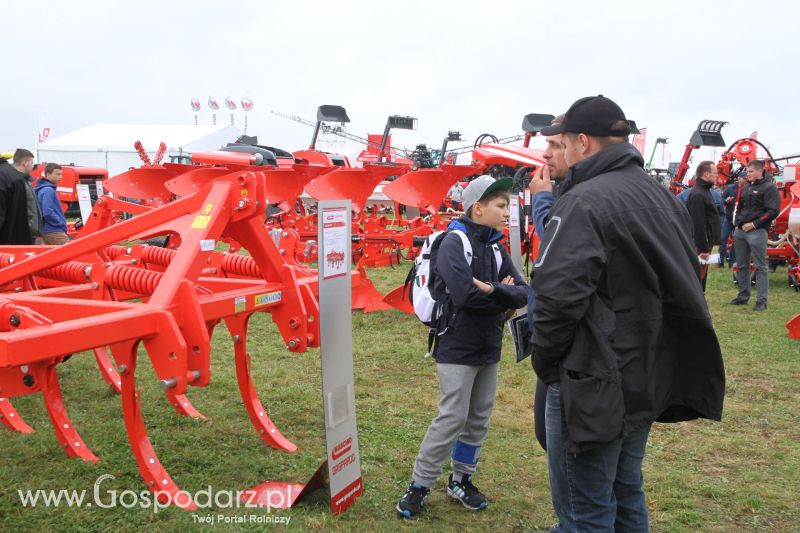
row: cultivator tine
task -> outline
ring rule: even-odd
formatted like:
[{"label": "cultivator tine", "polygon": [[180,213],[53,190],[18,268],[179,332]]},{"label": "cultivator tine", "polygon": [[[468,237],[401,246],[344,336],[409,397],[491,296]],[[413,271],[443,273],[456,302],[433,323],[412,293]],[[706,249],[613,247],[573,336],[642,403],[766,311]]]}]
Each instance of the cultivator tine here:
[{"label": "cultivator tine", "polygon": [[195,408],[191,402],[185,394],[175,394],[170,390],[166,390],[165,393],[170,403],[178,414],[200,420],[207,420],[207,418]]},{"label": "cultivator tine", "polygon": [[94,349],[95,359],[100,370],[101,375],[106,383],[118,394],[121,393],[121,379],[118,373],[111,363],[109,356],[105,347],[99,347]]},{"label": "cultivator tine", "polygon": [[140,399],[140,393],[135,382],[135,368],[137,360],[137,343],[126,343],[128,364],[126,369],[122,374],[122,398],[123,414],[130,445],[136,459],[140,473],[150,490],[155,493],[159,501],[165,503],[170,502],[186,510],[193,510],[197,508],[195,503],[187,496],[182,501],[178,494],[180,490],[160,462],[150,441],[142,414]]},{"label": "cultivator tine", "polygon": [[34,429],[27,424],[19,415],[8,398],[0,397],[0,422],[11,430],[26,434],[34,433]]},{"label": "cultivator tine", "polygon": [[246,328],[247,318],[239,317],[225,320],[234,343],[235,363],[239,390],[250,420],[256,431],[264,442],[271,447],[284,450],[290,452],[297,451],[297,446],[286,438],[282,434],[271,420],[258,395],[252,380],[251,370],[251,355],[247,352],[246,341]]},{"label": "cultivator tine", "polygon": [[64,405],[55,365],[48,366],[45,370],[45,378],[41,388],[46,408],[57,438],[67,454],[72,457],[78,457],[87,462],[98,463],[99,460],[86,445],[74,427],[67,413]]}]

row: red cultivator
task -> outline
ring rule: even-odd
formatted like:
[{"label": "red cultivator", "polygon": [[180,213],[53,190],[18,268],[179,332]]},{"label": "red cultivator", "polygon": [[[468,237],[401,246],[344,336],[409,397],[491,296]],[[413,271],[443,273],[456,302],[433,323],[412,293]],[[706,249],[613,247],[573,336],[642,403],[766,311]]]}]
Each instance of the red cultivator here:
[{"label": "red cultivator", "polygon": [[[170,401],[179,414],[200,417],[185,394],[189,386],[208,386],[210,378],[210,338],[216,325],[224,320],[232,338],[239,389],[254,428],[265,444],[291,452],[297,448],[271,422],[257,395],[251,378],[247,339],[248,318],[255,312],[270,312],[289,350],[297,353],[319,344],[316,273],[281,251],[298,240],[292,230],[286,230],[276,242],[265,232],[263,218],[269,172],[221,171],[191,195],[59,247],[0,247],[0,285],[7,292],[0,297],[0,413],[5,424],[16,431],[31,432],[15,411],[8,398],[41,392],[57,438],[68,455],[94,462],[98,460],[73,427],[62,401],[57,368],[70,354],[93,349],[105,379],[121,388],[123,412],[129,441],[144,480],[160,501],[169,502],[179,490],[151,446],[140,405],[136,381],[139,345],[143,346]],[[118,247],[116,242],[170,235],[173,250],[147,246]],[[249,251],[249,256],[214,252],[216,243],[223,239],[233,239]],[[182,175],[172,184],[176,189],[187,186],[190,176]],[[116,374],[105,353],[108,347],[120,373]],[[191,500],[179,505],[193,509]]]}]

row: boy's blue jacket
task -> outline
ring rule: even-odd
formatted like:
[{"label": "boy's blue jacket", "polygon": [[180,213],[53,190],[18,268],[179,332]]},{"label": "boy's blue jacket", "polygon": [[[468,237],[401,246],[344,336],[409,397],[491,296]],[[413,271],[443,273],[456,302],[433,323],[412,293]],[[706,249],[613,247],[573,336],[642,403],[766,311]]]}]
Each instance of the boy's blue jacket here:
[{"label": "boy's blue jacket", "polygon": [[[436,348],[434,354],[437,363],[473,365],[493,364],[499,361],[506,310],[523,307],[527,300],[527,286],[520,274],[513,265],[510,257],[499,241],[503,238],[503,234],[489,227],[475,223],[465,215],[450,223],[448,230],[458,229],[466,233],[472,246],[473,253],[471,266],[467,264],[461,239],[457,235],[447,234],[443,239],[432,264],[435,270],[432,280],[431,293],[437,297],[448,292],[451,304],[438,328]],[[495,289],[489,295],[473,285],[473,277],[492,285]],[[492,247],[497,242],[502,258],[501,268],[498,275],[494,251]],[[499,281],[510,275],[514,280],[514,285],[504,285]]]},{"label": "boy's blue jacket", "polygon": [[57,196],[55,184],[41,177],[37,182],[35,189],[39,202],[44,223],[42,228],[41,233],[67,232],[67,223],[59,200]]}]

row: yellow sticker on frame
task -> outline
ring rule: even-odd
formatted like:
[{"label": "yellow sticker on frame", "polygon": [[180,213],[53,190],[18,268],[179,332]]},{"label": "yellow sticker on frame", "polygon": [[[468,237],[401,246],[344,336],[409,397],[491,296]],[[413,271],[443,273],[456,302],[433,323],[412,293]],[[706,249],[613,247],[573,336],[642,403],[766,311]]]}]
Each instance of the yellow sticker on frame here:
[{"label": "yellow sticker on frame", "polygon": [[195,217],[190,229],[205,229],[208,225],[212,217],[205,215],[199,215]]}]

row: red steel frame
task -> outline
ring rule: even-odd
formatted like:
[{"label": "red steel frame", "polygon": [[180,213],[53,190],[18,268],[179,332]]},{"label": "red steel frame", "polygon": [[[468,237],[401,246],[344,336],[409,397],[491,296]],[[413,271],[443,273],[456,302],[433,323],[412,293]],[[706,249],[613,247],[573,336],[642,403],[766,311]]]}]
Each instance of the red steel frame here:
[{"label": "red steel frame", "polygon": [[[129,440],[144,480],[161,501],[171,501],[179,489],[159,460],[148,438],[135,381],[139,345],[143,345],[160,381],[177,410],[188,415],[196,414],[185,396],[188,386],[207,386],[210,378],[210,337],[216,324],[225,320],[233,339],[239,388],[250,419],[264,443],[291,452],[297,447],[281,434],[267,416],[253,386],[247,349],[247,321],[254,312],[269,312],[291,352],[300,352],[319,343],[316,275],[283,254],[264,229],[261,213],[266,201],[267,172],[234,171],[215,177],[194,194],[60,247],[1,247],[4,268],[0,268],[0,284],[7,292],[0,297],[0,413],[5,424],[18,431],[30,431],[11,406],[8,398],[41,392],[57,437],[67,454],[94,462],[98,461],[72,425],[62,401],[56,367],[68,355],[87,350],[99,350],[101,356],[108,345],[119,370],[123,410]],[[123,240],[142,239],[165,234],[180,236],[177,249],[154,252],[143,246],[123,251],[112,245]],[[213,243],[227,235],[248,249],[250,256],[226,256],[213,251]],[[170,253],[161,271],[142,267],[157,264],[156,255]],[[193,501],[180,504],[191,510]]]}]

